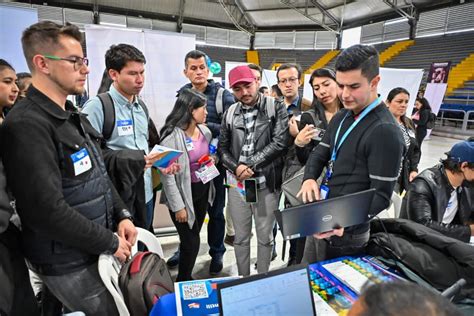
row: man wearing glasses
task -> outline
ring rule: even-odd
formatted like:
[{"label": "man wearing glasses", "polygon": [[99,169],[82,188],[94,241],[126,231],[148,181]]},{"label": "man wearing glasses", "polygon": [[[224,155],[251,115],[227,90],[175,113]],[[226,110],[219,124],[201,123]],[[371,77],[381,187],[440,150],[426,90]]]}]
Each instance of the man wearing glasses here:
[{"label": "man wearing glasses", "polygon": [[[139,99],[139,95],[144,85],[145,77],[145,58],[142,52],[134,46],[126,44],[119,44],[110,46],[105,55],[105,63],[108,74],[113,81],[105,97],[109,98],[113,104],[114,118],[113,131],[107,136],[106,127],[104,123],[106,119],[104,109],[106,105],[96,96],[85,103],[82,113],[86,113],[93,127],[104,136],[108,148],[115,150],[129,149],[136,152],[139,158],[143,157],[145,163],[144,180],[144,186],[136,187],[134,192],[136,196],[142,196],[144,190],[144,198],[137,197],[136,202],[129,204],[135,219],[137,226],[147,229],[151,229],[153,220],[154,206],[151,166],[158,158],[158,154],[149,154],[149,118],[145,104]],[[167,172],[163,168],[161,172]]]},{"label": "man wearing glasses", "polygon": [[[297,158],[294,143],[295,138],[299,132],[298,125],[298,119],[301,114],[301,112],[303,97],[299,96],[298,89],[300,85],[300,80],[302,72],[301,67],[297,64],[287,63],[281,65],[278,69],[276,74],[278,82],[278,86],[283,94],[283,101],[286,106],[289,120],[288,123],[290,136],[287,145],[288,149],[284,158],[283,177],[283,181],[284,181],[292,177],[302,167]],[[297,239],[291,239],[290,244],[289,257],[288,266],[299,263],[302,258],[304,247],[304,242],[305,238],[301,238]],[[290,206],[285,199],[285,208]]]},{"label": "man wearing glasses", "polygon": [[[23,250],[30,268],[38,274],[48,288],[64,305],[68,310],[81,311],[88,315],[117,315],[117,310],[113,299],[100,279],[97,266],[98,256],[103,253],[112,254],[123,262],[129,257],[132,246],[135,242],[137,233],[128,211],[109,180],[100,151],[100,134],[96,132],[84,115],[78,112],[66,96],[82,93],[89,70],[81,48],[82,35],[77,27],[69,24],[62,26],[49,21],[43,21],[31,26],[24,31],[22,38],[23,51],[32,75],[32,83],[25,98],[10,112],[2,128],[3,160],[9,186],[16,200],[16,206],[22,222]],[[117,235],[113,234],[112,227],[117,227]]]}]

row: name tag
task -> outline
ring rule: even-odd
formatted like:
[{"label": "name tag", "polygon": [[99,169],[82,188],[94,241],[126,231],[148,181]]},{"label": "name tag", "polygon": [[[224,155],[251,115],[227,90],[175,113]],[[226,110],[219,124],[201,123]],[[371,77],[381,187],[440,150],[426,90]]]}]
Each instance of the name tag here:
[{"label": "name tag", "polygon": [[192,141],[192,139],[188,138],[186,138],[185,141],[187,151],[191,151],[194,150],[194,145]]},{"label": "name tag", "polygon": [[201,166],[195,173],[197,177],[201,180],[203,184],[207,183],[218,176],[219,176],[219,172],[212,160],[205,165]]},{"label": "name tag", "polygon": [[119,120],[118,119],[117,124],[118,135],[121,136],[133,135],[133,125],[132,120]]},{"label": "name tag", "polygon": [[320,190],[320,196],[321,200],[323,200],[327,199],[327,197],[329,193],[329,187],[325,185],[321,185]]},{"label": "name tag", "polygon": [[91,160],[88,152],[86,148],[84,148],[79,151],[75,153],[70,156],[73,163],[75,176],[79,175],[91,169],[92,167]]}]

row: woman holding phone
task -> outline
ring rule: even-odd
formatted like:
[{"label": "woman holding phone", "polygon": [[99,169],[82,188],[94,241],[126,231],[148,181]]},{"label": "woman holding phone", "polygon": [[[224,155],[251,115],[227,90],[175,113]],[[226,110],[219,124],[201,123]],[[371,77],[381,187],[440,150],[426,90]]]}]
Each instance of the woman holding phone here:
[{"label": "woman holding phone", "polygon": [[309,82],[313,91],[313,101],[311,109],[302,113],[299,126],[300,130],[295,140],[296,152],[298,159],[302,165],[306,164],[309,155],[313,149],[319,142],[333,116],[343,107],[338,97],[337,90],[338,88],[335,77],[335,73],[332,69],[326,68],[319,68],[312,72]]},{"label": "woman holding phone", "polygon": [[202,157],[209,155],[209,146],[212,136],[211,131],[204,125],[207,115],[205,95],[197,91],[189,89],[185,89],[180,92],[173,109],[166,119],[165,124],[161,131],[161,145],[184,152],[177,161],[181,166],[182,171],[174,175],[162,175],[163,190],[160,203],[167,205],[173,222],[178,232],[180,239],[180,254],[178,275],[176,281],[192,280],[192,271],[199,251],[200,243],[199,234],[209,205],[214,199],[214,188],[211,181],[204,184],[196,174],[201,164]]}]

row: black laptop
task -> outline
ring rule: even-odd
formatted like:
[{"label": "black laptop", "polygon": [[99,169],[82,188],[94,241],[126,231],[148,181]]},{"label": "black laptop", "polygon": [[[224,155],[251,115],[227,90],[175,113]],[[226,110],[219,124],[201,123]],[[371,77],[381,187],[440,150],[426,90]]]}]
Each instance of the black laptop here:
[{"label": "black laptop", "polygon": [[275,211],[275,217],[282,231],[283,237],[286,240],[303,237],[318,233],[329,231],[336,228],[347,227],[364,223],[369,220],[369,212],[376,189],[371,189],[338,197],[297,206]]},{"label": "black laptop", "polygon": [[312,291],[310,285],[310,281],[308,269],[306,265],[297,265],[285,268],[222,283],[217,284],[220,315],[226,316],[245,315],[264,315],[285,316],[289,315],[308,316],[316,315]]}]

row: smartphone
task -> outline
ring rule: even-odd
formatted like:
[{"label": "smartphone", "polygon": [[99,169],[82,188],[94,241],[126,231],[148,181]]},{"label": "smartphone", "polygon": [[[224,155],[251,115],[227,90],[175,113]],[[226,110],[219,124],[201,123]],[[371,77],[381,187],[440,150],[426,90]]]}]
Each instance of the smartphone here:
[{"label": "smartphone", "polygon": [[257,203],[257,180],[255,179],[246,179],[244,182],[245,194],[246,202],[249,203]]},{"label": "smartphone", "polygon": [[315,130],[315,134],[312,138],[317,141],[321,141],[324,135],[325,132],[326,131],[320,128],[315,127],[314,130]]}]

